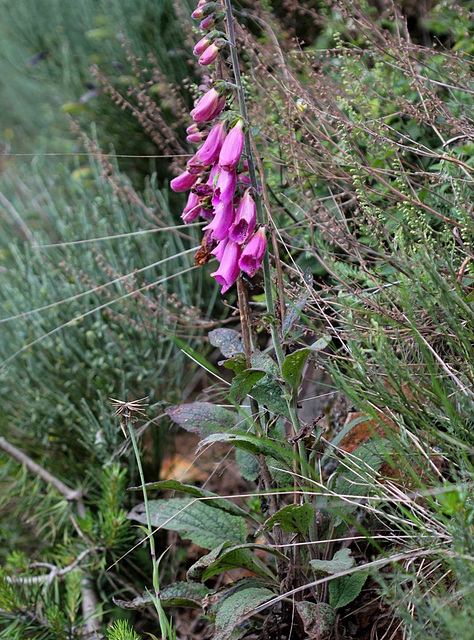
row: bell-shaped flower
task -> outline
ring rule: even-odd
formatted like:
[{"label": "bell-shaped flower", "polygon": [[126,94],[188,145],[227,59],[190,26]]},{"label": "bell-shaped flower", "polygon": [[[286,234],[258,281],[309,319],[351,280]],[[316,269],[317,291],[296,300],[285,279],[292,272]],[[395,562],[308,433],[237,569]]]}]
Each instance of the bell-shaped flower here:
[{"label": "bell-shaped flower", "polygon": [[243,128],[244,124],[243,120],[239,120],[230,131],[225,140],[220,153],[219,160],[220,166],[227,171],[233,170],[237,165],[242,154],[244,142],[244,137]]},{"label": "bell-shaped flower", "polygon": [[206,166],[213,165],[217,160],[224,141],[226,136],[226,130],[224,122],[217,122],[211,130],[205,142],[199,149],[196,154],[199,160]]},{"label": "bell-shaped flower", "polygon": [[187,203],[185,208],[181,216],[185,224],[188,224],[194,220],[200,215],[201,209],[200,199],[199,196],[192,192],[189,195]]},{"label": "bell-shaped flower", "polygon": [[249,190],[247,190],[244,195],[237,209],[234,221],[229,231],[229,239],[234,242],[241,244],[245,243],[252,234],[255,228],[256,222],[256,205],[250,194]]},{"label": "bell-shaped flower", "polygon": [[170,185],[171,189],[176,192],[180,192],[185,191],[191,188],[197,180],[198,176],[199,175],[195,174],[185,171],[175,178],[171,180]]},{"label": "bell-shaped flower", "polygon": [[225,105],[225,96],[221,97],[216,89],[212,88],[203,95],[191,112],[191,116],[195,122],[204,122],[212,120],[221,112]]},{"label": "bell-shaped flower", "polygon": [[239,262],[239,268],[251,277],[253,277],[260,267],[262,263],[266,248],[266,238],[265,229],[262,225],[249,241],[243,250]]},{"label": "bell-shaped flower", "polygon": [[220,267],[211,274],[222,286],[221,293],[224,294],[232,285],[240,274],[239,261],[241,250],[239,245],[229,240],[225,244],[221,253]]},{"label": "bell-shaped flower", "polygon": [[221,241],[228,237],[229,230],[233,222],[235,213],[232,201],[227,202],[220,202],[215,208],[215,214],[213,220],[203,229],[212,231],[211,235],[212,239],[220,242]]},{"label": "bell-shaped flower", "polygon": [[228,238],[223,239],[225,240],[220,241],[217,245],[211,252],[216,257],[219,262],[221,262],[224,254],[225,248],[228,242]]},{"label": "bell-shaped flower", "polygon": [[220,170],[219,176],[215,185],[214,193],[216,198],[222,202],[228,202],[232,200],[234,195],[235,190],[237,181],[237,176],[235,171],[230,171]]}]

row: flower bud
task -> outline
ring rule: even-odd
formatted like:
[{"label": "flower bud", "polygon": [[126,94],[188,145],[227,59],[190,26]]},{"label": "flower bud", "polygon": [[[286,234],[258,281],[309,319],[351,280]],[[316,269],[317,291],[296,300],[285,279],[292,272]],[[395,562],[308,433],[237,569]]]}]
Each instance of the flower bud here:
[{"label": "flower bud", "polygon": [[206,17],[213,13],[217,6],[215,2],[208,2],[204,4],[198,4],[198,7],[192,12],[191,17],[195,19],[201,19]]},{"label": "flower bud", "polygon": [[209,29],[212,29],[224,19],[225,15],[224,11],[219,11],[213,13],[202,20],[199,27],[201,31],[205,31]]},{"label": "flower bud", "polygon": [[197,104],[191,112],[194,122],[203,122],[213,120],[221,112],[225,105],[225,97],[221,97],[216,89],[212,88],[200,98]]},{"label": "flower bud", "polygon": [[212,165],[218,160],[219,154],[226,136],[226,128],[224,123],[218,121],[211,130],[205,142],[198,150],[196,155],[203,164],[207,166]]},{"label": "flower bud", "polygon": [[173,191],[178,192],[186,191],[192,187],[196,181],[198,176],[187,171],[185,171],[170,182],[170,187]]},{"label": "flower bud", "polygon": [[213,63],[217,56],[220,50],[219,46],[215,42],[207,47],[198,60],[199,64],[203,66],[207,66]]},{"label": "flower bud", "polygon": [[219,164],[224,170],[229,171],[235,169],[240,159],[243,150],[244,140],[243,126],[244,126],[243,120],[239,120],[235,126],[230,131],[222,147],[219,158]]},{"label": "flower bud", "polygon": [[208,136],[208,132],[206,131],[202,131],[200,132],[191,134],[186,137],[186,141],[193,143],[198,143],[197,144],[206,140]]},{"label": "flower bud", "polygon": [[244,244],[254,231],[256,222],[256,205],[250,194],[249,190],[247,190],[242,199],[238,207],[234,221],[229,231],[229,239],[239,244]]},{"label": "flower bud", "polygon": [[241,251],[239,245],[230,241],[227,241],[222,253],[222,257],[219,268],[210,275],[216,278],[218,283],[222,285],[221,294],[225,293],[232,285],[236,280],[240,272],[239,263],[239,259]]},{"label": "flower bud", "polygon": [[266,248],[266,238],[265,229],[262,225],[249,241],[243,250],[239,262],[240,269],[252,277],[253,277],[260,267],[262,263]]}]

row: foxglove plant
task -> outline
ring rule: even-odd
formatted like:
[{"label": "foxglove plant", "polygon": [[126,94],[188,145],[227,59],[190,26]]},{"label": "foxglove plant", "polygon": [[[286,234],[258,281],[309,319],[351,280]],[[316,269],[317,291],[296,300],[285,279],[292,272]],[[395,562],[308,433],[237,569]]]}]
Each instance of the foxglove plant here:
[{"label": "foxglove plant", "polygon": [[[245,172],[249,169],[248,160],[241,160],[245,143],[245,127],[246,117],[241,108],[237,114],[227,110],[229,106],[227,99],[228,84],[214,76],[205,79],[204,92],[191,111],[193,122],[187,129],[187,141],[201,145],[187,164],[186,171],[171,181],[171,188],[176,191],[192,190],[182,216],[183,221],[188,224],[199,216],[209,221],[204,230],[206,234],[206,242],[213,246],[222,266],[212,274],[222,285],[222,293],[226,292],[237,279],[240,271],[240,256],[246,242],[250,241],[256,225],[256,207],[248,189],[251,185],[258,194],[258,187]],[[201,20],[200,28],[202,35],[192,51],[202,66],[209,66],[213,64],[221,51],[228,43],[228,37],[233,32],[227,15],[227,36],[217,28],[226,17],[223,6],[218,2],[199,1],[191,17]],[[252,264],[250,269],[254,275],[262,262],[261,253],[262,242],[259,235],[252,243],[243,264]],[[227,251],[231,254],[229,260],[225,259]],[[239,94],[239,106],[242,107],[242,100]]]}]

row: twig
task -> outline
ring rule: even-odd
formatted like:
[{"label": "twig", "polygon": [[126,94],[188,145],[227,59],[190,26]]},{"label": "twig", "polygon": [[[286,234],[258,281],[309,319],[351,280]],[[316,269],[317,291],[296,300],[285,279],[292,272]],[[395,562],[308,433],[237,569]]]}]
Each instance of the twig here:
[{"label": "twig", "polygon": [[29,456],[7,441],[4,437],[0,437],[0,448],[13,458],[25,466],[33,474],[39,477],[47,483],[52,485],[55,488],[69,501],[80,501],[83,494],[81,490],[75,490],[71,489],[59,479],[54,476],[48,471],[32,460]]},{"label": "twig", "polygon": [[88,554],[97,551],[103,550],[103,547],[91,547],[80,553],[72,563],[61,569],[49,563],[35,563],[30,567],[46,567],[50,569],[49,573],[35,576],[17,577],[7,576],[6,581],[12,584],[19,584],[30,585],[48,583],[46,584],[51,584],[54,578],[62,578],[71,571],[73,571]]}]

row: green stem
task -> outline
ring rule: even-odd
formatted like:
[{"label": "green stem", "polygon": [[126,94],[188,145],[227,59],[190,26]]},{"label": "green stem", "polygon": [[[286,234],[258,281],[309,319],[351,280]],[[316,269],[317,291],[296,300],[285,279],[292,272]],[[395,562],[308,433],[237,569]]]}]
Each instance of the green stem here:
[{"label": "green stem", "polygon": [[147,525],[147,532],[149,541],[151,558],[153,570],[153,575],[152,579],[153,587],[152,599],[158,616],[162,638],[165,640],[168,638],[171,640],[176,637],[172,622],[167,617],[159,598],[159,593],[160,589],[159,582],[159,562],[156,556],[155,544],[149,508],[145,479],[137,442],[134,430],[130,420],[127,425],[135,456],[139,472],[143,495]]},{"label": "green stem", "polygon": [[[261,200],[258,196],[258,185],[249,129],[248,124],[248,114],[236,46],[234,22],[231,0],[225,0],[228,36],[230,47],[232,64],[240,111],[246,125],[245,138],[245,149],[249,170],[249,175],[255,196],[258,224],[269,226],[268,212],[264,211]],[[275,314],[275,305],[273,295],[273,287],[268,249],[265,253],[263,261],[264,289],[267,311],[271,318],[270,330],[278,364],[281,371],[285,358],[277,327],[274,322]],[[290,420],[296,434],[300,430],[300,425],[293,399],[286,399]],[[303,443],[298,448],[302,466],[307,462],[306,450]],[[286,393],[290,393],[289,387]]]}]

